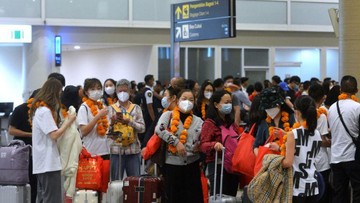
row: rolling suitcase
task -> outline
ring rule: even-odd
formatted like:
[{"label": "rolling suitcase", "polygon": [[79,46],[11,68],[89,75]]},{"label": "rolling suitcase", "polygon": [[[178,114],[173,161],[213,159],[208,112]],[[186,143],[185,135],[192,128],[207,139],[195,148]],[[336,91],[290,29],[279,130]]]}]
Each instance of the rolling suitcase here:
[{"label": "rolling suitcase", "polygon": [[[108,188],[106,195],[106,202],[109,203],[122,203],[123,201],[123,181],[121,180],[112,180],[112,167],[110,167],[110,180]],[[111,150],[110,156],[110,160],[113,153],[114,153],[117,151],[119,155],[119,174],[120,176],[121,168],[121,161],[120,146],[116,145],[112,145],[110,148],[112,149],[114,147],[118,147],[118,149],[116,150]]]},{"label": "rolling suitcase", "polygon": [[0,202],[7,203],[30,203],[31,201],[31,192],[30,185],[28,184],[21,186],[4,185],[0,186]]},{"label": "rolling suitcase", "polygon": [[233,203],[237,202],[237,201],[236,197],[231,196],[222,194],[223,180],[224,162],[224,156],[225,148],[223,148],[222,153],[221,173],[220,180],[220,194],[216,194],[217,176],[217,168],[218,154],[216,151],[215,156],[215,165],[214,184],[214,189],[213,196],[210,196],[209,201],[209,203]]},{"label": "rolling suitcase", "polygon": [[128,177],[124,179],[124,183],[123,190],[124,193],[123,200],[124,203],[152,203],[161,202],[162,186],[162,179],[158,177],[154,177],[147,175],[143,175],[139,177]]},{"label": "rolling suitcase", "polygon": [[97,191],[91,190],[78,190],[75,194],[74,198],[73,199],[73,203],[98,203],[98,195]]}]

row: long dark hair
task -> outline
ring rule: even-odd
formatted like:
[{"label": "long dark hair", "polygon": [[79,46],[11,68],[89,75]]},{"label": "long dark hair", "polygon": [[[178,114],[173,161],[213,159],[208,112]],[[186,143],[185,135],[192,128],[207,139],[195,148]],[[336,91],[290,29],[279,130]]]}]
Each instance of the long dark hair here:
[{"label": "long dark hair", "polygon": [[202,83],[201,88],[200,88],[196,102],[197,107],[201,108],[202,100],[205,98],[204,93],[205,88],[209,85],[213,88],[213,91],[215,91],[215,89],[212,83],[208,81],[204,81],[206,82]]},{"label": "long dark hair", "polygon": [[206,112],[206,117],[204,118],[208,119],[209,118],[215,121],[216,125],[219,126],[222,124],[225,124],[227,128],[228,127],[232,124],[234,123],[234,119],[233,112],[230,114],[225,115],[225,120],[222,120],[220,117],[218,110],[215,106],[216,104],[220,102],[222,97],[226,94],[231,95],[232,94],[224,90],[220,90],[214,92],[209,102],[209,105]]},{"label": "long dark hair", "polygon": [[[113,83],[115,90],[116,88],[116,81],[114,79],[108,78],[110,79],[106,79],[103,86],[104,87],[103,94],[104,103],[107,107],[109,105],[108,100],[108,98],[111,96],[107,94],[105,90],[105,85],[107,81],[111,81]],[[114,98],[117,98],[116,89],[114,93]]]},{"label": "long dark hair", "polygon": [[303,119],[306,120],[307,125],[310,132],[313,133],[317,126],[317,113],[315,101],[309,96],[305,95],[302,95],[296,99],[294,106],[296,110],[300,111]]}]

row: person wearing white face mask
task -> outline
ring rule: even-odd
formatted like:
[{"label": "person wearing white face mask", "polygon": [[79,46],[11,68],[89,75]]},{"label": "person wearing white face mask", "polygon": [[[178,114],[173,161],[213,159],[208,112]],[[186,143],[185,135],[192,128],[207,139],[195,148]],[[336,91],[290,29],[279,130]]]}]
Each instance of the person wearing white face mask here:
[{"label": "person wearing white face mask", "polygon": [[109,122],[107,117],[108,109],[104,107],[103,103],[100,100],[102,96],[102,85],[100,81],[96,78],[85,79],[84,86],[84,92],[85,96],[81,105],[79,109],[77,118],[77,122],[79,126],[82,137],[83,144],[88,151],[93,155],[97,155],[101,156],[105,159],[109,159],[109,148],[107,142],[107,135],[106,135],[109,126]]},{"label": "person wearing white face mask", "polygon": [[194,114],[203,119],[204,121],[206,116],[206,111],[208,107],[209,103],[209,101],[215,89],[212,83],[208,81],[205,81],[201,86],[196,102],[196,106],[194,110]]},{"label": "person wearing white face mask", "polygon": [[264,145],[266,141],[270,135],[276,137],[282,135],[278,135],[277,131],[270,129],[278,128],[282,129],[287,132],[289,132],[293,126],[295,122],[295,118],[293,112],[287,112],[285,107],[286,105],[283,98],[280,93],[276,86],[271,88],[268,88],[263,90],[260,94],[260,111],[265,111],[267,115],[266,119],[262,120],[258,126],[258,128],[255,141],[253,146],[255,155],[259,154],[258,153],[258,147]]},{"label": "person wearing white face mask", "polygon": [[[116,90],[117,96],[119,100],[115,104],[111,105],[111,112],[109,113],[111,116],[111,126],[114,144],[121,147],[115,147],[111,150],[112,156],[111,161],[112,175],[111,173],[112,180],[122,180],[125,169],[127,176],[140,176],[140,153],[141,149],[138,134],[145,132],[145,124],[142,112],[141,107],[136,104],[134,104],[129,100],[130,94],[131,85],[129,81],[125,79],[120,79],[116,84]],[[119,175],[119,155],[121,155],[121,172]]]},{"label": "person wearing white face mask", "polygon": [[200,171],[199,162],[200,158],[199,151],[199,146],[200,142],[199,138],[203,122],[202,119],[193,114],[192,112],[194,104],[194,93],[190,90],[184,90],[178,94],[178,99],[177,106],[171,111],[164,112],[160,118],[155,129],[156,134],[167,143],[167,150],[164,169],[165,171],[165,186],[166,194],[168,198],[166,202],[177,203],[188,202],[201,203],[203,202],[203,198],[200,179]]},{"label": "person wearing white face mask", "polygon": [[116,81],[110,78],[108,79],[106,79],[104,83],[104,90],[103,94],[102,101],[105,106],[110,106],[118,101],[117,95],[115,91]]},{"label": "person wearing white face mask", "polygon": [[[238,129],[234,123],[234,113],[232,103],[232,99],[230,93],[224,90],[218,90],[220,91],[215,91],[210,100],[208,109],[207,110],[206,119],[204,122],[201,133],[200,149],[206,156],[205,160],[207,164],[208,172],[208,178],[210,182],[210,186],[209,190],[211,195],[213,195],[214,183],[215,167],[218,168],[217,173],[217,194],[219,193],[219,189],[221,165],[219,164],[215,166],[215,153],[220,153],[223,147],[222,138],[222,129],[226,128],[227,129],[235,134],[238,134]],[[236,196],[239,180],[238,182],[239,176],[231,174],[224,169],[223,190],[223,194],[232,196]]]}]

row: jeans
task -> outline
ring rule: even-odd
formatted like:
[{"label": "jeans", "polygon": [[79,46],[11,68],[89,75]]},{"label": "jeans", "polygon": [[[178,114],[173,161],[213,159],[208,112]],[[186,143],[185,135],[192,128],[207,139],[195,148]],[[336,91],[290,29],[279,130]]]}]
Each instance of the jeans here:
[{"label": "jeans", "polygon": [[[140,176],[140,154],[138,153],[139,154],[123,155],[122,154],[120,158],[119,156],[121,155],[114,154],[111,155],[110,165],[111,169],[111,180],[122,180],[124,176],[124,171],[126,171],[127,176]],[[121,164],[119,166],[119,164],[120,159],[121,160]]]},{"label": "jeans", "polygon": [[360,163],[359,163],[355,161],[351,161],[349,162],[343,162],[335,164],[331,164],[331,168],[333,172],[333,185],[334,189],[333,200],[334,203],[343,202],[350,202],[350,198],[348,194],[348,190],[349,182],[350,181],[353,190],[352,194],[353,198],[353,202],[357,202],[356,203],[360,202]]}]

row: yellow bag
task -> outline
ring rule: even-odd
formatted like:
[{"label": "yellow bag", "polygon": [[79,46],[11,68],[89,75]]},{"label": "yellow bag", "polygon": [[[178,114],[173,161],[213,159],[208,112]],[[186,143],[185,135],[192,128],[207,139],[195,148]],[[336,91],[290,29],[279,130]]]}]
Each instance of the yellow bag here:
[{"label": "yellow bag", "polygon": [[[135,142],[135,138],[134,131],[133,127],[119,123],[115,123],[113,126],[113,132],[119,134],[119,138],[114,142],[119,143],[121,143],[123,147],[126,147],[130,145]],[[132,118],[130,114],[134,108],[135,106],[135,104],[130,104],[130,105],[126,112],[123,112],[123,118],[129,119],[132,120]],[[122,112],[119,107],[118,107],[114,104],[113,103],[112,108],[117,112]]]}]

